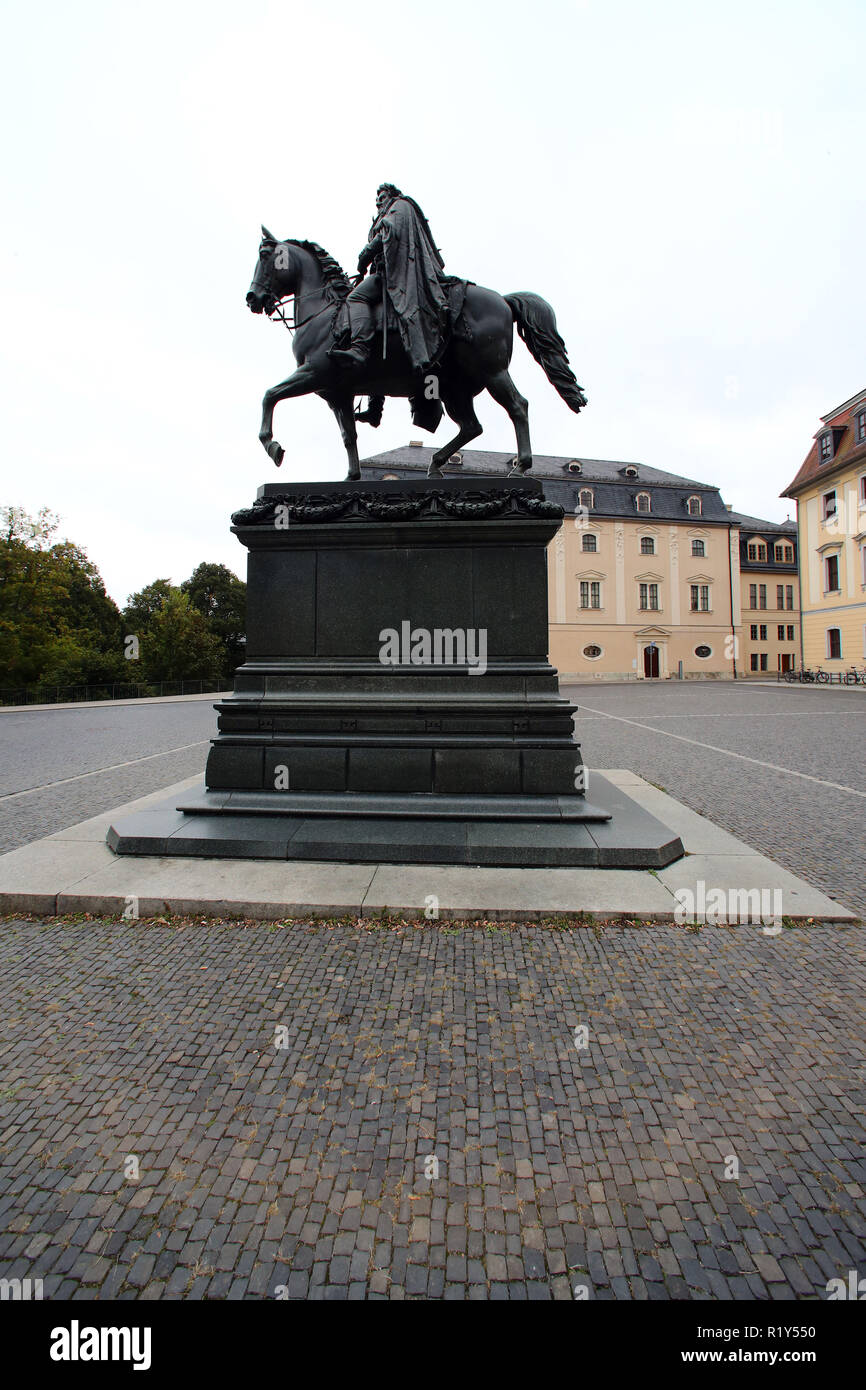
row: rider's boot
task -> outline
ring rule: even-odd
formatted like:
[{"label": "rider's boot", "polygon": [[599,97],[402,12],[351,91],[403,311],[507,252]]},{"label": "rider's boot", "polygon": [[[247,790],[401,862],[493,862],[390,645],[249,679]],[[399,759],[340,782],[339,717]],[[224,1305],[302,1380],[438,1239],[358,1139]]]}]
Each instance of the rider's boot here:
[{"label": "rider's boot", "polygon": [[349,345],[346,349],[336,348],[329,349],[328,355],[336,364],[347,367],[363,365],[369,357],[372,342],[375,335],[375,328],[372,315],[369,311],[359,312],[361,305],[352,304],[352,331]]}]

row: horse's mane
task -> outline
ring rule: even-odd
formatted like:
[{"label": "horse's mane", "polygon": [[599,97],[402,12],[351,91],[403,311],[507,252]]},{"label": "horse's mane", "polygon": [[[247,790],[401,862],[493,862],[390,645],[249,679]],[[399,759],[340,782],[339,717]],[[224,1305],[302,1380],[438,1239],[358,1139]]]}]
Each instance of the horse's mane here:
[{"label": "horse's mane", "polygon": [[318,261],[322,274],[323,288],[327,298],[333,302],[343,301],[350,292],[351,285],[345,273],[337,261],[321,246],[311,241],[289,238],[286,241],[307,251]]}]

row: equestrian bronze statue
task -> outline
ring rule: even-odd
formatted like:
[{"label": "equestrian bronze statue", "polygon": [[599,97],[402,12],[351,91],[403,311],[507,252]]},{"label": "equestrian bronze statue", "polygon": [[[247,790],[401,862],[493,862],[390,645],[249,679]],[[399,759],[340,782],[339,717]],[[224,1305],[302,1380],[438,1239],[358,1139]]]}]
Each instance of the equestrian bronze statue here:
[{"label": "equestrian bronze statue", "polygon": [[[427,475],[436,478],[455,451],[482,433],[472,402],[485,389],[506,410],[514,426],[518,450],[511,472],[524,473],[532,467],[527,404],[509,375],[514,327],[567,405],[577,414],[587,401],[572,372],[551,306],[538,295],[525,291],[505,296],[445,273],[443,261],[420,207],[391,184],[382,184],[377,192],[377,213],[358,263],[358,276],[351,282],[334,259],[315,242],[276,238],[263,227],[257,268],[246,299],[250,310],[283,320],[294,332],[293,348],[298,370],[265,393],[259,439],[277,467],[285,453],[273,435],[273,413],[279,401],[313,393],[321,395],[336,415],[349,459],[348,479],[360,478],[355,420],[379,424],[385,396],[409,398],[414,423],[433,433],[447,411],[459,432],[433,455]],[[356,414],[354,402],[357,396],[370,398],[367,410]],[[293,299],[291,323],[283,306]]]}]

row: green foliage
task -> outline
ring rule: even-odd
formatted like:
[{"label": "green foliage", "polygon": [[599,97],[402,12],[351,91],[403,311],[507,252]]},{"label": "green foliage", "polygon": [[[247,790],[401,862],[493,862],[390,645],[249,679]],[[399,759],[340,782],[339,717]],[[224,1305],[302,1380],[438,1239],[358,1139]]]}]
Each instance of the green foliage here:
[{"label": "green foliage", "polygon": [[[131,596],[122,613],[106,593],[99,572],[81,548],[67,539],[56,540],[59,519],[44,507],[35,518],[18,507],[0,508],[0,687],[87,685],[110,683],[154,684],[161,681],[200,680],[213,683],[229,682],[234,670],[243,661],[246,587],[225,565],[202,563],[179,588],[167,578],[156,579]],[[138,660],[126,659],[128,636],[138,638]]]},{"label": "green foliage", "polygon": [[222,674],[224,651],[221,641],[210,629],[207,620],[192,605],[188,595],[173,587],[164,603],[154,615],[144,633],[140,635],[140,653],[143,676],[148,683],[177,680],[200,680],[216,682]]},{"label": "green foliage", "polygon": [[244,645],[246,602],[246,585],[224,565],[204,562],[196,568],[191,577],[181,585],[181,589],[189,598],[193,606],[207,621],[210,629],[220,640],[223,650],[221,676],[228,680],[244,659]]},{"label": "green foliage", "polygon": [[44,507],[34,519],[20,507],[0,507],[0,687],[42,684],[92,684],[107,679],[124,680],[120,612],[107,594],[99,572],[81,549],[68,540],[56,541],[59,519]]}]

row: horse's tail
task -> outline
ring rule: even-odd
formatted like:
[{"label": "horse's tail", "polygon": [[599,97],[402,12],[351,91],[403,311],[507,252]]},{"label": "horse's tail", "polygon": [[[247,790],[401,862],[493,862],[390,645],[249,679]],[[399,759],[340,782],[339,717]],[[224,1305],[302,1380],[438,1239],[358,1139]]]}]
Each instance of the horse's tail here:
[{"label": "horse's tail", "polygon": [[503,297],[511,310],[519,335],[535,359],[542,367],[552,384],[571,410],[577,413],[588,403],[569,366],[567,351],[563,340],[558,333],[553,309],[542,297],[530,292],[517,292]]}]

